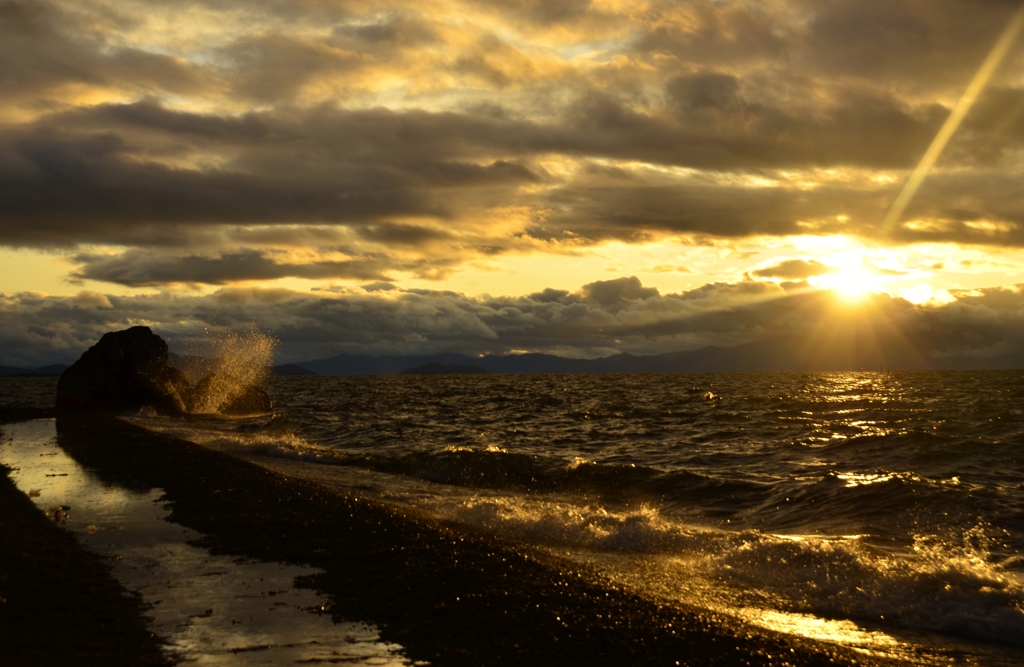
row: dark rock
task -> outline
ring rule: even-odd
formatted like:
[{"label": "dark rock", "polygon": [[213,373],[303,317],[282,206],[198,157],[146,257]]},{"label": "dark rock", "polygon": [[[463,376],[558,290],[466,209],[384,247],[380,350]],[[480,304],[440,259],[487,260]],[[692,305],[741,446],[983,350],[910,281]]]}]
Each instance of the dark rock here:
[{"label": "dark rock", "polygon": [[486,370],[480,367],[472,365],[465,365],[445,364],[434,362],[401,371],[401,375],[428,375],[451,374],[487,374]]},{"label": "dark rock", "polygon": [[[182,412],[239,415],[268,413],[272,410],[268,393],[258,384],[265,378],[265,373],[245,374],[245,380],[227,373],[210,372],[192,386],[185,374],[221,366],[223,360],[206,360],[199,357],[181,357],[169,354],[166,343],[147,327],[134,327],[127,330],[105,334],[98,343],[84,353],[81,358],[61,375],[57,387],[57,409],[117,412],[137,409],[148,405],[165,412],[176,413]],[[170,361],[185,367],[185,371],[168,365]]]},{"label": "dark rock", "polygon": [[167,412],[180,412],[186,409],[184,397],[189,391],[189,384],[180,371],[167,367],[168,351],[167,344],[147,327],[137,326],[127,330],[107,333],[59,377],[56,402],[58,410],[125,411],[148,405]]}]

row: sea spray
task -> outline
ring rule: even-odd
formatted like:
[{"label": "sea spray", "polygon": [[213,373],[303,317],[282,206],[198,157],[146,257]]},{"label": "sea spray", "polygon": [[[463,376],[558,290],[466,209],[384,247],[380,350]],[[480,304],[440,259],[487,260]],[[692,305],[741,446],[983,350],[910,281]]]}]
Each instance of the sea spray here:
[{"label": "sea spray", "polygon": [[671,561],[673,567],[656,575],[649,569],[642,581],[631,582],[646,590],[682,599],[698,596],[705,604],[724,610],[746,607],[871,623],[880,622],[914,631],[929,631],[1020,646],[1024,644],[1024,583],[990,558],[985,526],[977,526],[958,538],[916,537],[913,550],[884,550],[866,543],[858,536],[802,536],[766,534],[755,530],[731,531],[688,525],[647,506],[621,512],[596,505],[511,496],[467,497],[452,496],[417,500],[416,506],[429,514],[525,542],[547,546],[559,553],[574,554],[588,561],[615,562],[627,572],[639,562]]},{"label": "sea spray", "polygon": [[187,345],[191,349],[202,350],[203,356],[180,357],[178,365],[192,384],[193,390],[189,406],[190,412],[198,414],[217,414],[236,411],[229,408],[253,388],[265,388],[269,376],[278,340],[253,324],[243,330],[224,329],[214,332],[206,331],[204,337],[190,340]]},{"label": "sea spray", "polygon": [[986,548],[975,541],[984,528],[975,527],[962,536],[916,538],[915,547],[909,552],[878,549],[858,539],[777,536],[747,532],[739,548],[724,549],[707,563],[708,571],[724,585],[767,599],[783,610],[870,622],[881,622],[919,631],[933,631],[1024,646],[1024,584],[989,558]]}]

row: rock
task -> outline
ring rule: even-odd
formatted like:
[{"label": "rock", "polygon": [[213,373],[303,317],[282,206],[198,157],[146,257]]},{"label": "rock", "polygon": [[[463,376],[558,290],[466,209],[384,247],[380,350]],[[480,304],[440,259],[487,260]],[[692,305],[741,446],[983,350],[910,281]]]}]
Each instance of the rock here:
[{"label": "rock", "polygon": [[167,367],[168,351],[166,343],[146,326],[138,326],[122,331],[107,333],[59,377],[57,389],[57,410],[126,411],[149,405],[167,412],[183,412],[186,408],[184,397],[189,391],[189,384],[180,371]]},{"label": "rock", "polygon": [[[61,375],[57,389],[57,410],[83,410],[117,412],[135,410],[148,405],[164,412],[174,413],[189,412],[196,413],[242,415],[268,413],[272,408],[268,394],[259,384],[266,374],[257,374],[244,380],[226,373],[210,373],[192,386],[183,371],[168,365],[169,355],[167,344],[147,327],[139,326],[123,331],[107,333],[76,362]],[[199,367],[198,360],[206,364],[203,368],[210,368],[213,362],[198,358],[188,358],[192,371]],[[174,360],[180,363],[183,356]]]}]

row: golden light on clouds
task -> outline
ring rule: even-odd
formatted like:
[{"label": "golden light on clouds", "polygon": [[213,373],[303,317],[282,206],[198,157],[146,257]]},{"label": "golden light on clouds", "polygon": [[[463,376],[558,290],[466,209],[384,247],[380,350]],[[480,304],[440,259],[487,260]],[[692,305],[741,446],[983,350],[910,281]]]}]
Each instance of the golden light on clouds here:
[{"label": "golden light on clouds", "polygon": [[[110,296],[109,317],[152,296],[180,317],[210,318],[203,300],[225,293],[238,302],[272,292],[295,312],[260,314],[310,326],[355,302],[364,314],[385,301],[394,313],[435,309],[465,335],[434,338],[407,312],[388,322],[357,319],[343,333],[308,332],[308,338],[366,349],[459,348],[554,350],[587,356],[614,349],[647,352],[788,335],[831,317],[817,299],[844,292],[847,307],[879,297],[926,317],[933,309],[971,302],[972,313],[995,308],[1002,343],[963,334],[993,356],[1011,344],[1017,316],[1007,287],[1024,282],[1024,91],[1018,69],[1024,53],[1014,37],[1024,18],[1017,6],[949,0],[931,3],[795,2],[507,2],[359,0],[355,3],[187,0],[173,7],[144,0],[12,0],[0,8],[0,56],[8,74],[0,83],[0,239],[4,260],[0,293],[49,294],[56,302],[26,300],[41,313],[84,290]],[[47,335],[44,314],[16,339],[26,348],[77,344]],[[478,315],[500,301],[500,325]]]}]

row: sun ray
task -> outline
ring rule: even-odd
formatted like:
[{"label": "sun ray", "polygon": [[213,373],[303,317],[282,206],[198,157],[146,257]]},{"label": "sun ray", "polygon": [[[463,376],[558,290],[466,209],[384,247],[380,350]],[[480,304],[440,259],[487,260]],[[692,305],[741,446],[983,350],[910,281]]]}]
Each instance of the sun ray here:
[{"label": "sun ray", "polygon": [[1024,25],[1024,5],[1022,5],[1000,36],[995,45],[954,108],[899,194],[881,224],[881,230],[886,233],[894,227],[963,120],[990,79],[1005,57]]}]

